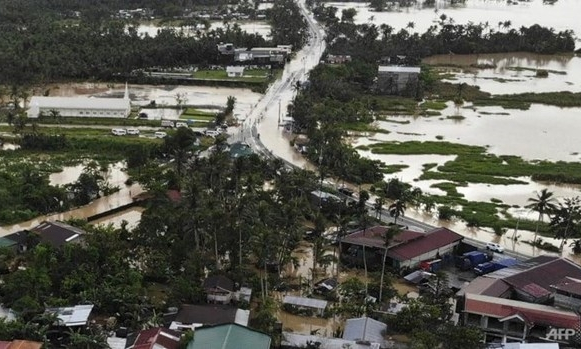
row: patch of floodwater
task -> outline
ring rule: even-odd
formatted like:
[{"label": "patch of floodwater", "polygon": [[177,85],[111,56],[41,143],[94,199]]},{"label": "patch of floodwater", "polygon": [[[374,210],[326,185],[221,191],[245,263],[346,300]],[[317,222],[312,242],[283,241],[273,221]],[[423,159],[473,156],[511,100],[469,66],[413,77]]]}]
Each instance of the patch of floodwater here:
[{"label": "patch of floodwater", "polygon": [[153,109],[149,108],[144,108],[140,110],[140,113],[143,112],[147,114],[147,119],[151,120],[172,119],[179,119],[181,114],[180,110],[176,109],[168,108],[157,108]]},{"label": "patch of floodwater", "polygon": [[388,24],[394,28],[396,32],[407,27],[410,22],[414,23],[413,29],[407,30],[423,33],[431,26],[440,22],[440,16],[444,14],[458,24],[475,23],[488,23],[490,29],[497,31],[504,31],[508,30],[497,24],[501,22],[510,21],[512,28],[519,28],[523,26],[529,26],[536,23],[542,26],[553,28],[557,31],[572,30],[577,34],[581,33],[581,23],[576,14],[581,13],[581,2],[574,0],[560,0],[552,4],[545,4],[543,0],[537,0],[513,2],[478,0],[469,0],[457,5],[452,5],[449,1],[441,0],[436,0],[436,7],[423,6],[423,1],[418,1],[418,4],[408,8],[401,8],[395,11],[375,12],[369,8],[368,3],[346,2],[330,2],[325,5],[337,7],[339,17],[343,9],[354,8],[358,11],[354,19],[357,24],[367,23],[382,24]]},{"label": "patch of floodwater", "polygon": [[[454,74],[455,80],[444,80],[454,83],[464,83],[479,86],[482,91],[489,92],[493,94],[510,94],[532,92],[557,92],[562,91],[581,92],[581,57],[561,55],[542,55],[527,53],[504,53],[500,54],[447,55],[432,56],[423,60],[426,64],[449,64],[466,68],[444,68],[449,72]],[[544,78],[536,77],[536,73],[539,69],[549,71],[549,76]],[[472,65],[484,65],[495,66],[495,68],[487,69],[468,68]]]},{"label": "patch of floodwater", "polygon": [[342,323],[334,318],[327,319],[316,317],[297,316],[281,310],[277,314],[279,321],[282,322],[284,331],[290,331],[303,334],[310,334],[316,332],[316,334],[325,337],[333,337],[335,332]]},{"label": "patch of floodwater", "polygon": [[112,224],[116,228],[120,228],[123,221],[127,221],[127,229],[131,230],[135,228],[139,223],[143,212],[145,208],[137,206],[127,209],[99,219],[91,222],[92,225],[107,225]]},{"label": "patch of floodwater", "polygon": [[[379,121],[378,125],[382,128],[389,129],[396,127],[399,132],[392,132],[381,139],[387,140],[408,141],[408,140],[435,141],[437,137],[449,142],[481,146],[489,146],[488,152],[499,155],[516,155],[528,160],[571,161],[575,162],[580,160],[578,152],[581,147],[581,140],[578,136],[577,130],[581,128],[581,108],[562,108],[538,104],[532,104],[529,110],[507,110],[497,107],[460,108],[451,104],[442,111],[442,117],[429,117],[409,118],[410,124],[394,124]],[[455,115],[460,115],[464,119],[448,118]],[[498,113],[509,113],[509,115],[503,115]]]},{"label": "patch of floodwater", "polygon": [[[298,247],[292,252],[291,256],[297,260],[296,266],[291,263],[286,267],[287,276],[291,276],[295,278],[302,278],[310,281],[313,280],[312,274],[313,266],[313,244],[305,241],[301,241]],[[314,282],[318,282],[322,278],[331,276],[336,269],[336,263],[332,262],[330,265],[323,267],[316,265],[316,272]],[[324,255],[335,255],[336,252],[334,246],[330,246],[323,251]],[[330,231],[335,228],[327,230]]]},{"label": "patch of floodwater", "polygon": [[[49,183],[54,186],[70,184],[76,181],[86,167],[86,163],[82,163],[74,166],[65,166],[61,172],[53,173],[49,175]],[[110,164],[107,168],[107,170],[101,173],[103,176],[111,186],[125,186],[125,182],[129,177],[125,171],[123,162],[119,162],[114,164]]]},{"label": "patch of floodwater", "polygon": [[[535,196],[535,191],[540,191],[543,189],[547,189],[552,192],[556,198],[568,198],[580,195],[580,186],[576,185],[558,185],[547,183],[542,183],[530,182],[525,185],[496,185],[477,183],[471,183],[464,187],[457,187],[458,192],[464,195],[465,198],[470,201],[489,201],[494,198],[502,200],[505,204],[522,206],[526,205],[528,199]],[[518,179],[525,181],[531,181],[527,177]]]},{"label": "patch of floodwater", "polygon": [[[161,30],[172,30],[187,37],[197,37],[206,32],[206,27],[201,24],[197,26],[185,26],[181,27],[177,26],[160,26],[153,24],[141,24],[136,29],[139,36],[143,37],[147,35],[152,38],[157,36]],[[227,23],[232,27],[235,24],[239,26],[242,31],[252,34],[257,34],[262,36],[266,39],[269,39],[271,27],[266,21],[231,21]],[[210,21],[210,30],[225,29],[224,21]]]}]

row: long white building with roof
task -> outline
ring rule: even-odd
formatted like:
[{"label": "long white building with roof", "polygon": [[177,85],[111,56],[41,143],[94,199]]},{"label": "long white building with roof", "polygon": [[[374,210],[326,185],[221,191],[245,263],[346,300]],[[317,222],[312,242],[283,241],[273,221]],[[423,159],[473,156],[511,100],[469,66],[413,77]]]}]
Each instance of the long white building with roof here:
[{"label": "long white building with roof", "polygon": [[83,117],[106,118],[124,118],[128,117],[131,111],[131,106],[127,84],[123,98],[105,98],[83,97],[56,97],[34,96],[30,99],[29,107],[27,114],[29,118],[37,118],[43,114],[49,115],[53,110],[57,112],[63,117]]}]

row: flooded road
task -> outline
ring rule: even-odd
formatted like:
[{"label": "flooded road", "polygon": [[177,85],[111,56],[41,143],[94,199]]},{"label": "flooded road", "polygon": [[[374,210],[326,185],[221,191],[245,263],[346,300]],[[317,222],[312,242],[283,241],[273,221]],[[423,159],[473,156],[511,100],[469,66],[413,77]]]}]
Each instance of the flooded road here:
[{"label": "flooded road", "polygon": [[[426,31],[430,26],[438,23],[442,14],[447,16],[447,23],[451,17],[454,23],[465,24],[469,22],[478,23],[488,23],[488,30],[505,31],[511,28],[517,29],[523,26],[529,26],[536,23],[542,26],[554,28],[556,31],[573,30],[578,37],[581,33],[581,24],[577,14],[581,13],[581,2],[574,0],[559,0],[552,4],[545,4],[543,0],[520,1],[516,2],[480,0],[467,0],[463,3],[452,5],[449,1],[441,0],[435,0],[436,7],[423,6],[423,1],[418,1],[417,5],[407,8],[400,8],[390,12],[375,12],[370,9],[368,3],[346,2],[348,3],[336,2],[326,3],[326,6],[333,6],[338,8],[339,16],[343,9],[352,8],[356,9],[355,23],[360,24],[364,23],[387,24],[395,28],[396,32],[401,29],[406,28],[410,22],[414,23],[412,31],[422,33]],[[510,27],[506,28],[498,22],[510,21]],[[577,47],[581,47],[581,42],[577,41]]]},{"label": "flooded road", "polygon": [[[201,25],[197,27],[183,26],[185,27],[167,26],[161,26],[153,24],[142,24],[137,27],[137,33],[141,36],[147,35],[150,37],[155,37],[158,35],[158,31],[164,29],[170,29],[189,37],[197,37],[206,32],[205,26]],[[267,21],[251,21],[246,20],[242,21],[228,21],[229,26],[237,25],[244,31],[248,33],[261,35],[263,37],[268,40],[270,37],[270,32],[271,28]],[[210,30],[225,29],[224,21],[210,21]]]}]

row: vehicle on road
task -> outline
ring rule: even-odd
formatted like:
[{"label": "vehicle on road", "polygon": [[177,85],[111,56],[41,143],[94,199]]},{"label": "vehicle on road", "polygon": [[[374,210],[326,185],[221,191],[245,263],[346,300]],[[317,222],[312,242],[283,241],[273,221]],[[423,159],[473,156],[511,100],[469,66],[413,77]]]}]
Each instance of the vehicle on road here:
[{"label": "vehicle on road", "polygon": [[157,131],[159,132],[155,132],[154,137],[157,138],[164,138],[168,135],[167,134],[166,132]]},{"label": "vehicle on road", "polygon": [[176,122],[175,127],[179,128],[180,127],[189,127],[187,123],[185,122]]},{"label": "vehicle on road", "polygon": [[129,128],[126,130],[128,135],[139,135],[140,133],[139,129],[135,128]]},{"label": "vehicle on road", "polygon": [[171,128],[175,127],[175,125],[173,121],[169,120],[163,120],[162,119],[161,124],[162,127]]},{"label": "vehicle on road", "polygon": [[221,134],[220,133],[220,132],[213,130],[208,130],[204,131],[204,134],[207,136],[212,137],[216,137]]},{"label": "vehicle on road", "polygon": [[112,129],[112,134],[118,136],[122,136],[127,134],[127,131],[125,129],[119,128],[114,128],[116,129]]},{"label": "vehicle on road", "polygon": [[486,249],[492,251],[499,253],[503,253],[504,252],[504,248],[503,247],[496,243],[494,243],[490,242],[486,244]]}]

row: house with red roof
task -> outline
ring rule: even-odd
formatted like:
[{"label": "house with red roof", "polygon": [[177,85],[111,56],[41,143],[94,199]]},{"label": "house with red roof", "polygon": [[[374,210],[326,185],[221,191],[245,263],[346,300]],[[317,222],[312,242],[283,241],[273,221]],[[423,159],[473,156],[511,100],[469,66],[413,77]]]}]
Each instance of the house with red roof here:
[{"label": "house with red roof", "polygon": [[12,341],[0,341],[0,349],[41,349],[43,345],[43,343],[25,340],[14,340]]},{"label": "house with red roof", "polygon": [[159,327],[157,328],[153,328],[141,331],[127,338],[126,349],[178,349],[180,342],[180,332],[175,331]]},{"label": "house with red roof", "polygon": [[521,341],[553,341],[557,338],[550,338],[549,334],[552,329],[580,331],[581,327],[581,318],[579,314],[581,297],[581,266],[563,258],[544,255],[527,260],[516,265],[475,279],[457,294],[461,306],[463,324],[480,327],[485,332],[487,341],[498,340],[502,342]]},{"label": "house with red roof", "polygon": [[403,230],[386,244],[385,236],[390,227],[382,226],[376,226],[350,234],[341,240],[342,255],[347,263],[361,265],[363,260],[363,248],[369,267],[380,266],[384,252],[387,250],[386,264],[396,270],[403,268],[414,268],[419,266],[422,261],[440,258],[445,255],[451,255],[456,246],[463,240],[463,236],[445,228],[439,228],[425,233],[408,230]]}]

